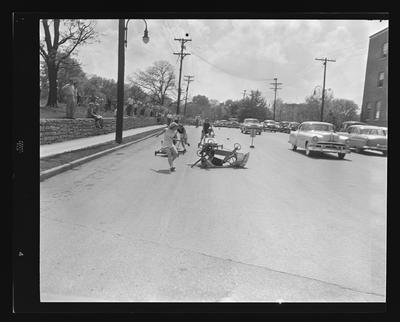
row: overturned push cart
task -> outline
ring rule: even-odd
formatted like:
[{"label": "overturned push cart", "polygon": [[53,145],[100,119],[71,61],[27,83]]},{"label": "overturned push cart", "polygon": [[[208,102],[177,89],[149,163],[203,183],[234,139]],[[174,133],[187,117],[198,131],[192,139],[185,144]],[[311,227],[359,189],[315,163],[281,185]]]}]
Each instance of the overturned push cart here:
[{"label": "overturned push cart", "polygon": [[233,167],[245,167],[246,164],[249,158],[249,152],[245,154],[237,152],[241,149],[240,143],[234,143],[234,150],[229,150],[223,149],[216,143],[213,142],[203,143],[202,148],[197,151],[199,158],[195,163],[190,166],[193,167],[198,164],[203,168]]}]

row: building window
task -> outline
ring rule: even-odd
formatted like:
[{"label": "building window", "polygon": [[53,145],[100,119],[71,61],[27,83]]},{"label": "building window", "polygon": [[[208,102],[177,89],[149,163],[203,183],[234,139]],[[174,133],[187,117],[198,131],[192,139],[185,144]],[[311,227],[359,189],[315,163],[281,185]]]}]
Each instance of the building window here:
[{"label": "building window", "polygon": [[383,87],[384,81],[384,72],[380,72],[378,76],[378,87]]},{"label": "building window", "polygon": [[380,118],[381,106],[381,101],[377,101],[376,104],[375,114],[374,119],[377,120]]},{"label": "building window", "polygon": [[365,114],[365,120],[369,120],[371,116],[371,103],[367,103],[366,105]]},{"label": "building window", "polygon": [[388,44],[387,42],[383,44],[382,51],[382,57],[387,57],[388,53]]}]

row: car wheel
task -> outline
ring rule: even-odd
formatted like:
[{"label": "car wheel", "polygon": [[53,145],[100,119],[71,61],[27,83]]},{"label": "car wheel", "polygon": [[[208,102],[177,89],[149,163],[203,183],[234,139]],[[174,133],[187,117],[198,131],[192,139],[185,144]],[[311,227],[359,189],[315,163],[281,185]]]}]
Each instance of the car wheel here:
[{"label": "car wheel", "polygon": [[382,151],[382,155],[384,156],[387,156],[387,151]]},{"label": "car wheel", "polygon": [[295,151],[297,150],[297,146],[294,144],[292,144],[292,150]]},{"label": "car wheel", "polygon": [[338,153],[338,158],[340,159],[344,159],[345,155],[345,153]]},{"label": "car wheel", "polygon": [[305,145],[305,148],[306,152],[305,152],[308,157],[310,157],[314,154],[311,152],[314,152],[310,150],[308,146],[308,141]]}]

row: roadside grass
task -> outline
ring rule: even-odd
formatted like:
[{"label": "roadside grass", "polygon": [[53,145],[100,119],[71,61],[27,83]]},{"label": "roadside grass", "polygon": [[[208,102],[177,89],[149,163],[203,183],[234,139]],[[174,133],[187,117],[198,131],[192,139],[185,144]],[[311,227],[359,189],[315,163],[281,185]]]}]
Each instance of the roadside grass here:
[{"label": "roadside grass", "polygon": [[[103,144],[98,145],[82,149],[64,153],[59,154],[52,156],[47,157],[40,159],[40,172],[54,168],[82,158],[120,145],[114,141],[110,141]],[[146,136],[160,132],[160,128],[155,130],[152,130],[126,137],[123,138],[123,144],[131,142],[142,138]]]}]

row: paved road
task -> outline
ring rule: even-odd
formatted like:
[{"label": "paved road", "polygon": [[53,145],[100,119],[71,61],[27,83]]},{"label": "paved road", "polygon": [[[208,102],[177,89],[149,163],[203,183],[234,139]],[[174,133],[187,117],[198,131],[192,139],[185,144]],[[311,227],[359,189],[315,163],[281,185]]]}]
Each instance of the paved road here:
[{"label": "paved road", "polygon": [[188,127],[189,140],[192,144],[187,153],[176,161],[177,172],[169,173],[167,159],[153,154],[159,147],[161,137],[148,139],[46,180],[40,184],[41,203],[40,260],[42,301],[259,301],[263,302],[284,301],[340,301],[385,301],[386,275],[386,184],[387,158],[371,153],[346,155],[345,160],[338,160],[335,154],[309,158],[301,150],[291,152],[287,133],[264,133],[254,139],[254,149],[250,149],[251,139],[236,129],[216,128],[216,139],[226,147],[232,147],[234,142],[240,142],[243,152],[251,151],[246,169],[202,169],[189,166],[198,159],[195,154],[201,128]]}]

